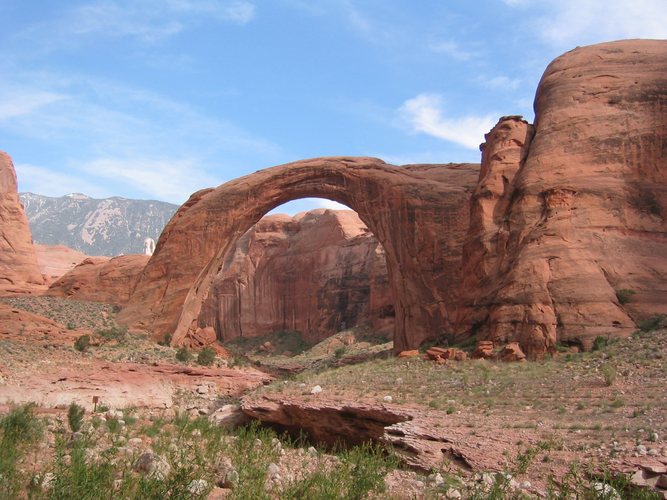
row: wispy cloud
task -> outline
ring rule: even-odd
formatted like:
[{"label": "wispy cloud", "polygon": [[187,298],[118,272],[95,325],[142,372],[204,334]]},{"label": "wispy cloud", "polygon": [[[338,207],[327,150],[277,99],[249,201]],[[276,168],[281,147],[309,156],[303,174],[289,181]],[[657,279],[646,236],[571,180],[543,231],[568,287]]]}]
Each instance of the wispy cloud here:
[{"label": "wispy cloud", "polygon": [[140,191],[153,198],[179,202],[183,202],[194,192],[202,188],[217,186],[222,180],[211,175],[199,167],[195,159],[169,159],[139,158],[98,158],[82,165],[81,170],[94,177],[108,179],[132,185],[136,190]]},{"label": "wispy cloud", "polygon": [[470,149],[477,149],[484,138],[484,134],[488,132],[496,122],[494,115],[490,114],[483,116],[467,116],[456,118],[447,118],[443,115],[442,104],[443,98],[437,94],[421,94],[404,102],[398,111],[399,118],[404,124],[408,125],[413,132],[427,134],[448,141],[456,143]]},{"label": "wispy cloud", "polygon": [[458,61],[468,61],[480,57],[479,51],[464,48],[458,43],[452,40],[447,40],[445,41],[437,41],[429,44],[429,49],[433,52],[446,55]]},{"label": "wispy cloud", "polygon": [[93,197],[102,198],[111,196],[117,194],[100,184],[86,180],[78,172],[67,172],[57,171],[49,168],[28,164],[16,163],[15,167],[17,174],[20,192],[30,192],[43,195],[56,197],[75,192],[83,193]]},{"label": "wispy cloud", "polygon": [[7,120],[29,115],[46,106],[66,98],[62,94],[47,91],[33,90],[17,87],[4,87],[0,96],[0,122]]},{"label": "wispy cloud", "polygon": [[517,78],[511,78],[507,76],[503,75],[500,75],[492,77],[480,77],[476,80],[483,86],[488,88],[510,90],[515,90],[519,87],[521,83],[521,79]]},{"label": "wispy cloud", "polygon": [[624,0],[562,0],[558,2],[543,2],[535,0],[502,0],[509,6],[522,9],[524,15],[532,13],[533,19],[529,21],[538,36],[550,44],[560,48],[625,38],[667,38],[667,3],[663,0],[635,0],[631,2]]}]

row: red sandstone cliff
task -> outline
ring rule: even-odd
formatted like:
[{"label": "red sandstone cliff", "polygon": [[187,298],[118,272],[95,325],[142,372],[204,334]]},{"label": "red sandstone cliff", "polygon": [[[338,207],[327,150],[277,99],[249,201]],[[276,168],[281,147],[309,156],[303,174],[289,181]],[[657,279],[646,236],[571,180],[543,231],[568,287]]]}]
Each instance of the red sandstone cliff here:
[{"label": "red sandstone cliff", "polygon": [[[552,62],[543,75],[535,99],[536,121],[533,139],[531,127],[514,119],[502,120],[487,137],[482,174],[472,202],[473,221],[466,246],[469,257],[464,264],[467,321],[478,321],[480,336],[499,342],[515,340],[530,354],[538,356],[552,349],[557,341],[589,346],[596,336],[626,335],[635,328],[635,321],[653,313],[667,313],[667,65],[667,42],[638,40],[607,43],[575,49]],[[636,292],[627,304],[620,303],[615,292],[624,288]]]},{"label": "red sandstone cliff", "polygon": [[5,153],[0,151],[0,293],[23,292],[45,284],[38,265],[26,216],[18,196],[16,175],[11,158]]},{"label": "red sandstone cliff", "polygon": [[318,341],[346,328],[369,322],[375,329],[391,334],[393,326],[393,305],[383,252],[378,242],[354,212],[318,209],[295,216],[273,215],[265,217],[239,239],[225,260],[222,271],[215,278],[198,320],[200,327],[213,326],[220,340],[229,340],[238,336],[254,336],[293,330],[299,331],[309,340]]},{"label": "red sandstone cliff", "polygon": [[136,284],[138,278],[150,257],[143,255],[124,255],[112,258],[104,257],[88,257],[75,267],[53,283],[45,294],[60,297],[67,297],[79,300],[95,301],[119,305],[124,305],[127,301]]}]

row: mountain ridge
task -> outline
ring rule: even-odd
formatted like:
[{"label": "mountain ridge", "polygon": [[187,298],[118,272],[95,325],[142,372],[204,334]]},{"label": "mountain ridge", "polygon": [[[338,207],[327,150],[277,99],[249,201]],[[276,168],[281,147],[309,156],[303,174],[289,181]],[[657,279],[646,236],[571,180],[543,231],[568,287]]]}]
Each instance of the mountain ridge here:
[{"label": "mountain ridge", "polygon": [[54,245],[63,245],[90,255],[116,256],[122,254],[143,253],[145,238],[157,240],[166,224],[176,211],[178,205],[156,200],[137,200],[114,196],[100,199],[90,197],[82,193],[72,193],[59,197],[51,197],[28,192],[18,194],[27,215],[34,242],[39,244]]}]

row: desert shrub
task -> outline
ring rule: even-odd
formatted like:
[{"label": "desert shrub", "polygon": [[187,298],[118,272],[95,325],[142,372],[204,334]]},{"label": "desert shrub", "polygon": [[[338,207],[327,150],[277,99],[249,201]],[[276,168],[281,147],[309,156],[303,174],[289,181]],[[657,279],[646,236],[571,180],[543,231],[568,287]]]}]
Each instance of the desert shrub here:
[{"label": "desert shrub", "polygon": [[168,334],[165,334],[162,340],[158,342],[159,345],[166,346],[170,346],[171,344],[172,336],[170,333],[166,333]]},{"label": "desert shrub", "polygon": [[175,356],[178,361],[186,363],[188,362],[192,359],[192,355],[188,349],[187,348],[183,346],[183,347],[179,348]]},{"label": "desert shrub", "polygon": [[632,296],[636,293],[634,290],[630,289],[620,289],[615,291],[616,295],[619,304],[624,305],[631,301]]},{"label": "desert shrub", "polygon": [[608,345],[608,339],[602,336],[597,336],[594,340],[592,346],[592,351],[596,351],[600,350],[604,348]]},{"label": "desert shrub", "polygon": [[606,386],[612,386],[616,379],[616,367],[611,363],[605,363],[601,366],[601,370]]},{"label": "desert shrub", "polygon": [[97,330],[96,333],[97,335],[106,340],[110,341],[114,340],[118,342],[122,342],[126,340],[127,331],[127,327],[123,326],[113,326],[106,329]]},{"label": "desert shrub", "polygon": [[79,337],[78,337],[74,344],[74,348],[78,351],[83,352],[87,350],[90,344],[90,336],[88,335],[83,335]]},{"label": "desert shrub", "polygon": [[206,366],[210,366],[213,362],[216,356],[215,350],[209,347],[206,347],[198,353],[197,358],[197,363]]},{"label": "desert shrub", "polygon": [[649,332],[665,326],[665,315],[657,314],[659,315],[654,315],[647,318],[638,322],[637,325],[642,332]]},{"label": "desert shrub", "polygon": [[341,359],[345,353],[346,351],[346,347],[344,346],[342,346],[335,349],[334,354],[335,359]]},{"label": "desert shrub", "polygon": [[372,493],[380,499],[385,487],[384,478],[389,471],[397,466],[397,459],[392,455],[387,455],[379,445],[365,444],[339,453],[340,462],[335,468],[328,470],[320,463],[317,470],[292,482],[283,493],[284,497],[300,499],[315,498],[333,499],[337,498],[356,499],[367,498]]},{"label": "desert shrub", "polygon": [[19,498],[22,485],[25,481],[24,475],[17,465],[24,454],[25,445],[38,441],[42,435],[43,429],[42,423],[34,414],[35,405],[32,403],[12,408],[8,414],[0,417],[0,498]]},{"label": "desert shrub", "polygon": [[72,330],[76,329],[76,324],[72,322],[68,322],[66,326],[68,330]]},{"label": "desert shrub", "polygon": [[72,432],[76,432],[80,430],[83,422],[83,418],[85,413],[85,409],[81,406],[74,402],[69,405],[67,416],[68,424]]}]

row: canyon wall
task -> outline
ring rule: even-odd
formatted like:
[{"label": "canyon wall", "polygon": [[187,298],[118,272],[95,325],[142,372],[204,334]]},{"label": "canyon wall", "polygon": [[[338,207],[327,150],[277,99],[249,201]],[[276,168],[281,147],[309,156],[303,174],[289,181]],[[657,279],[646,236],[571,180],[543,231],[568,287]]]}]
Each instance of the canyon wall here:
[{"label": "canyon wall", "polygon": [[285,331],[299,331],[308,341],[319,341],[343,329],[367,323],[375,330],[389,335],[393,333],[393,306],[383,251],[378,242],[354,212],[319,209],[293,216],[270,215],[263,218],[238,240],[225,259],[222,269],[214,279],[198,319],[199,327],[213,326],[219,340],[226,341],[240,336],[249,337]]}]

